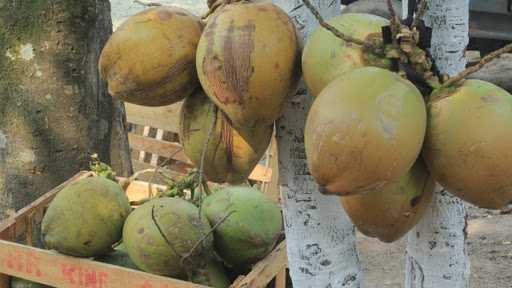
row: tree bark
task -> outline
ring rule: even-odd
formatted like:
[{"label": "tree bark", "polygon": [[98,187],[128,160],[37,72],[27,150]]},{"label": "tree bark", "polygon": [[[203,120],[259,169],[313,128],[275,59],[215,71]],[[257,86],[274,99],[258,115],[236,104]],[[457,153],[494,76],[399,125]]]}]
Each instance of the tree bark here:
[{"label": "tree bark", "polygon": [[[409,234],[407,246],[405,288],[464,288],[469,287],[470,264],[465,241],[467,237],[466,230],[467,224],[465,207],[463,201],[455,197],[438,185],[432,203],[423,219]],[[453,76],[465,68],[466,62],[464,55],[465,48],[468,43],[468,29],[469,7],[469,0],[429,0],[427,12],[424,19],[427,26],[433,28],[432,35],[431,52],[440,71]]]},{"label": "tree bark", "polygon": [[[308,95],[303,82],[294,98],[288,101],[282,118],[276,123],[278,144],[280,188],[282,196],[290,273],[294,288],[316,287],[351,288],[361,287],[362,275],[359,264],[359,260],[355,242],[355,230],[340,204],[337,196],[324,196],[318,191],[318,187],[308,170],[305,153],[304,142],[304,128],[307,114],[312,102],[312,96]],[[319,24],[303,4],[301,0],[274,0],[273,2],[288,12],[299,30],[304,34],[305,38]],[[325,0],[315,0],[314,3],[322,15],[327,19],[340,13],[339,1]]]},{"label": "tree bark", "polygon": [[97,64],[101,49],[112,31],[109,0],[86,0],[82,1],[60,0],[18,0],[12,1],[0,0],[0,215],[1,219],[28,204],[34,199],[70,177],[77,172],[88,168],[91,153],[98,153],[103,162],[111,163],[119,174],[126,175],[132,173],[126,134],[123,105],[115,101],[107,94],[106,85],[99,78]]}]

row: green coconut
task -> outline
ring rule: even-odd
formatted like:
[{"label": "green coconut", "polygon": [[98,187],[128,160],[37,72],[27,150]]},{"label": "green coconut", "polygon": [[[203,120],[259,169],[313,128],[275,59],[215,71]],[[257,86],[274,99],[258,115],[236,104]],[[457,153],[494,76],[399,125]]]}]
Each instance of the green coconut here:
[{"label": "green coconut", "polygon": [[312,175],[320,186],[322,193],[344,195],[357,194],[380,189],[390,182],[398,179],[410,169],[418,157],[423,143],[426,127],[426,108],[422,95],[412,83],[397,74],[381,68],[366,67],[356,69],[336,79],[323,90],[315,100],[308,114],[305,130],[305,146],[308,165]]},{"label": "green coconut", "polygon": [[197,269],[191,277],[191,282],[200,284],[205,285],[209,287],[220,288],[225,288],[230,287],[231,283],[228,277],[227,278],[227,273],[222,263],[215,260],[210,257],[206,257],[206,258],[202,260],[200,265],[201,269]]},{"label": "green coconut", "polygon": [[[231,122],[220,109],[217,109],[216,121],[212,136],[208,145],[203,168],[204,174],[209,181],[220,183],[226,182],[233,184],[239,184],[245,181],[268,148],[273,130],[273,125],[259,125],[253,128],[239,127],[234,127]],[[201,90],[186,98],[181,109],[180,130],[180,142],[183,146],[186,154],[196,167],[200,166],[202,153],[205,141],[212,126],[214,107],[212,102],[207,98]]]},{"label": "green coconut", "polygon": [[[213,236],[209,236],[192,251],[193,247],[211,230],[208,220],[203,215],[200,219],[198,208],[185,200],[178,198],[159,198],[150,201],[135,209],[128,218],[123,229],[123,242],[130,257],[141,270],[155,274],[185,279],[197,269],[202,269],[200,262],[202,258],[208,257],[213,249]],[[182,264],[182,257],[191,252],[193,253],[183,262],[184,266]]]},{"label": "green coconut", "polygon": [[99,61],[99,68],[102,78],[107,81],[109,94],[124,101],[140,105],[151,106],[160,106],[172,104],[191,94],[198,85],[198,81],[195,66],[196,49],[202,32],[202,25],[199,18],[185,10],[177,7],[166,7],[162,6],[145,10],[130,17],[112,34],[102,51]]},{"label": "green coconut", "polygon": [[123,267],[132,269],[139,270],[138,268],[133,262],[129,256],[124,246],[124,244],[119,244],[121,245],[116,246],[113,252],[103,256],[95,259],[97,261]]},{"label": "green coconut", "polygon": [[[384,68],[388,68],[392,65],[389,60],[377,55],[361,46],[349,43],[335,36],[329,31],[324,28],[319,26],[311,35],[305,45],[302,58],[302,66],[304,79],[310,93],[316,97],[331,81],[344,74],[356,68],[367,66],[375,66]],[[381,32],[381,27],[389,25],[389,21],[379,16],[369,14],[357,13],[346,13],[328,20],[328,23],[347,35],[360,40],[369,40],[373,38],[378,38],[382,39]]]},{"label": "green coconut", "polygon": [[432,199],[435,183],[424,163],[420,158],[407,174],[401,177],[396,181],[390,183],[381,189],[360,195],[340,197],[341,202],[345,210],[358,230],[367,236],[377,238],[384,242],[392,242],[398,240],[413,228],[423,216]]},{"label": "green coconut", "polygon": [[44,288],[53,287],[42,284],[30,281],[25,279],[14,277],[13,276],[10,280],[10,287],[13,288]]},{"label": "green coconut", "polygon": [[266,2],[240,1],[220,8],[209,20],[205,28],[198,45],[196,61],[196,66],[200,82],[206,93],[210,98],[227,116],[236,126],[253,127],[260,125],[269,126],[280,117],[287,97],[295,91],[300,75],[300,55],[299,44],[295,26],[287,14],[276,5]]},{"label": "green coconut", "polygon": [[[512,202],[512,95],[503,89],[491,83],[479,80],[466,80],[460,85],[436,91],[431,96],[433,100],[428,107],[429,120],[423,155],[426,162],[436,180],[455,195],[479,207],[491,209],[499,209]],[[439,101],[435,98],[444,98]]]},{"label": "green coconut", "polygon": [[258,190],[254,188],[241,186],[231,186],[218,191],[206,197],[203,203],[203,211],[213,227],[223,220],[214,231],[216,252],[228,264],[236,267],[249,265],[255,263],[266,256],[273,248],[281,233],[282,227],[282,217],[279,207]]},{"label": "green coconut", "polygon": [[81,257],[93,257],[105,254],[112,250],[112,245],[120,240],[125,219],[131,211],[129,200],[119,184],[102,177],[89,177],[77,181],[62,189],[50,204],[42,221],[42,237],[47,248],[56,250],[64,254]]}]

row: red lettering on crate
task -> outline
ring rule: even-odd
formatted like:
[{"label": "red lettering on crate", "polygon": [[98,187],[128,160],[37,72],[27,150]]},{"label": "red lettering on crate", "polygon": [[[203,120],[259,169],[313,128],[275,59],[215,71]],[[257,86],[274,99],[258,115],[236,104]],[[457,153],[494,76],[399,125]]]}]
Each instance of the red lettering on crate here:
[{"label": "red lettering on crate", "polygon": [[141,285],[140,284],[139,288],[153,288],[152,284],[150,282],[146,281]]},{"label": "red lettering on crate", "polygon": [[108,275],[106,272],[100,271],[66,263],[62,263],[61,268],[62,276],[64,277],[65,281],[72,285],[75,285],[79,287],[102,288],[107,287]]},{"label": "red lettering on crate", "polygon": [[[152,283],[147,280],[145,282],[138,286],[136,287],[141,288],[152,288],[156,287],[156,286],[152,284]],[[172,287],[167,284],[163,283],[159,285],[158,288],[170,288]]]},{"label": "red lettering on crate", "polygon": [[9,251],[7,256],[4,260],[3,264],[5,268],[9,270],[14,271],[28,275],[39,277],[41,277],[43,274],[39,268],[39,257],[32,251],[28,251],[12,250],[14,251]]}]

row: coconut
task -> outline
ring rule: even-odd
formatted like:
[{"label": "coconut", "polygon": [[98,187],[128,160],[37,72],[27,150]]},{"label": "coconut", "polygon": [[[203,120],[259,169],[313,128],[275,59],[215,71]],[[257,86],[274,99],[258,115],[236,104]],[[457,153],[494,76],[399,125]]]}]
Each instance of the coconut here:
[{"label": "coconut", "polygon": [[[234,127],[231,122],[220,109],[217,109],[216,122],[207,150],[203,167],[204,174],[209,181],[220,183],[226,182],[234,184],[238,184],[245,181],[267,149],[270,142],[273,130],[273,125],[259,125],[253,128]],[[181,109],[180,130],[180,141],[184,148],[184,152],[196,166],[200,166],[202,153],[205,141],[212,126],[214,107],[212,102],[200,91],[185,100]]]},{"label": "coconut", "polygon": [[191,282],[198,283],[205,285],[209,287],[220,288],[225,288],[230,287],[231,283],[227,276],[227,273],[222,263],[212,259],[213,258],[206,257],[202,262],[201,266],[202,268],[195,271],[191,278]]},{"label": "coconut", "polygon": [[42,221],[42,236],[47,249],[54,249],[64,254],[81,257],[92,257],[105,254],[112,250],[112,245],[120,240],[125,219],[131,211],[129,201],[120,185],[102,177],[89,177],[77,181],[62,189],[50,204]]},{"label": "coconut", "polygon": [[[193,248],[211,229],[206,217],[199,218],[198,208],[185,200],[177,198],[159,198],[147,202],[134,210],[127,219],[123,231],[123,242],[128,253],[133,262],[142,270],[155,274],[185,279],[189,274],[193,274],[193,269],[199,269],[197,262],[211,253],[213,239],[211,235],[207,237],[192,252]],[[183,261],[182,259],[189,253],[193,253]]]},{"label": "coconut", "polygon": [[196,61],[197,69],[200,82],[206,93],[210,98],[228,117],[237,126],[254,127],[258,125],[271,125],[281,114],[286,98],[294,91],[300,75],[299,71],[300,57],[298,39],[294,25],[285,12],[271,3],[252,3],[248,1],[242,1],[225,6],[215,13],[209,21],[199,42]]},{"label": "coconut", "polygon": [[[315,97],[334,79],[356,68],[367,66],[375,66],[385,68],[389,68],[391,64],[389,60],[377,55],[361,46],[349,43],[335,36],[331,32],[320,26],[311,35],[305,45],[302,58],[302,66],[304,79],[310,93]],[[328,23],[347,35],[360,40],[368,40],[374,38],[378,38],[382,39],[381,32],[381,27],[389,25],[389,20],[375,15],[359,13],[346,13],[328,20]]]},{"label": "coconut", "polygon": [[107,42],[101,53],[99,64],[100,74],[108,83],[108,90],[111,95],[127,102],[148,106],[160,106],[172,104],[191,94],[198,85],[195,64],[195,58],[197,45],[202,32],[202,25],[199,18],[183,9],[175,7],[158,7],[148,9],[132,16],[121,25],[112,35]]},{"label": "coconut", "polygon": [[10,287],[13,288],[45,288],[52,287],[46,285],[30,281],[25,279],[14,277],[13,276],[10,280]]},{"label": "coconut", "polygon": [[305,147],[308,165],[312,175],[320,186],[322,193],[344,195],[357,194],[380,189],[390,182],[398,179],[410,169],[419,155],[424,138],[426,126],[426,108],[421,94],[414,85],[397,74],[384,69],[373,67],[358,68],[336,79],[323,90],[315,100],[308,115],[305,130]]},{"label": "coconut", "polygon": [[129,256],[123,244],[119,244],[121,245],[116,246],[113,252],[107,255],[101,256],[103,257],[96,258],[97,261],[127,268],[138,270],[138,268],[129,257]]},{"label": "coconut", "polygon": [[[460,85],[435,91],[431,97],[435,99],[428,105],[429,120],[423,155],[430,170],[437,181],[455,195],[479,207],[493,209],[501,208],[512,202],[512,138],[512,95],[501,88],[491,83],[479,80],[466,80]],[[449,96],[440,100],[434,98]]]},{"label": "coconut", "polygon": [[341,197],[341,202],[348,215],[357,228],[364,234],[370,237],[376,237],[384,242],[392,242],[398,240],[415,226],[425,213],[426,209],[431,202],[435,184],[426,167],[420,158],[407,174],[399,178],[399,180],[391,182],[381,189],[373,191],[360,195]]},{"label": "coconut", "polygon": [[228,264],[236,267],[245,266],[255,263],[267,255],[273,248],[281,233],[282,227],[282,218],[279,207],[263,194],[255,188],[240,186],[231,186],[218,191],[206,197],[203,203],[203,210],[212,226],[218,225],[214,232],[215,240],[214,242],[216,251],[221,258]]}]

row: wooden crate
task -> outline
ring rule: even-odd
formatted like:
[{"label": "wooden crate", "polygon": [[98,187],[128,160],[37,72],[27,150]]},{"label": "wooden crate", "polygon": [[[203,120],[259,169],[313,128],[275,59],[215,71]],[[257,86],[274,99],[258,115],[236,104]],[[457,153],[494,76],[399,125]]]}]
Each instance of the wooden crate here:
[{"label": "wooden crate", "polygon": [[[178,139],[179,123],[179,114],[181,107],[182,101],[172,105],[159,107],[147,107],[125,103],[127,120],[131,127],[128,135],[134,169],[136,171],[152,168],[156,167],[164,162],[168,162],[166,166],[168,170],[177,171],[181,173],[186,173],[194,166],[184,153]],[[266,185],[272,181],[272,170],[268,161],[268,165],[257,165],[250,175],[248,179],[260,182]],[[171,157],[170,161],[166,161]]]},{"label": "wooden crate", "polygon": [[[56,287],[125,288],[129,287],[152,288],[199,288],[204,286],[170,278],[98,262],[83,258],[76,258],[37,248],[31,247],[32,239],[32,228],[41,223],[46,208],[56,194],[66,186],[77,180],[93,176],[92,172],[81,172],[49,192],[45,194],[28,206],[20,210],[13,216],[0,223],[0,288],[9,288],[9,277],[14,276]],[[274,279],[275,287],[283,288],[285,284],[285,269],[287,264],[286,249],[284,240],[264,259],[255,265],[250,273],[236,280],[231,287],[236,288],[249,287],[253,288],[265,287]],[[145,197],[148,188],[157,189],[161,187],[140,181],[135,181],[127,188],[126,192],[131,201]],[[13,242],[24,237],[26,245]]]}]

